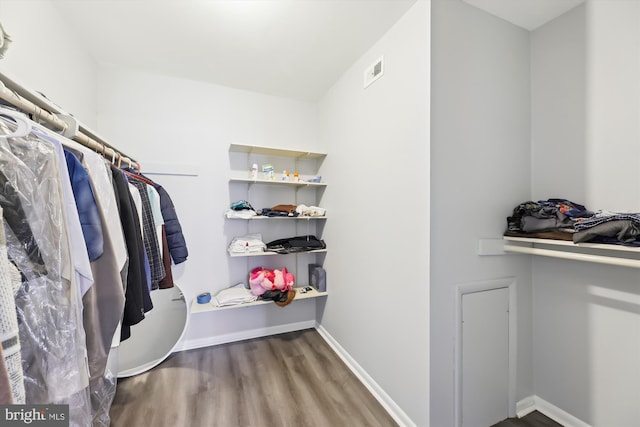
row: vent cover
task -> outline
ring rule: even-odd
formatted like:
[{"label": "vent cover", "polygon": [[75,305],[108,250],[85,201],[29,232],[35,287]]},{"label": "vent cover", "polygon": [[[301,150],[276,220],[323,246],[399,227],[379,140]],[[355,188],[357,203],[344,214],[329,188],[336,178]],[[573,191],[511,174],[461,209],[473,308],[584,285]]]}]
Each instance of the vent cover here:
[{"label": "vent cover", "polygon": [[382,56],[376,60],[373,64],[364,71],[364,88],[366,88],[382,76],[384,71],[383,62],[383,58]]}]

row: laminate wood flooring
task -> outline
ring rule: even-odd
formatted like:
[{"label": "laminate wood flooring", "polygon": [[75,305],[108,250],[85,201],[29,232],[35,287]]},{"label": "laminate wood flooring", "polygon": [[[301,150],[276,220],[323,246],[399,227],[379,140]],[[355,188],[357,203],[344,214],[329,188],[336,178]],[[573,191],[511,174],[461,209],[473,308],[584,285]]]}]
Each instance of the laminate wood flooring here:
[{"label": "laminate wood flooring", "polygon": [[148,372],[119,381],[110,413],[112,427],[205,427],[390,427],[398,425],[333,351],[314,328],[285,334],[175,353],[162,363]]},{"label": "laminate wood flooring", "polygon": [[537,411],[534,411],[521,418],[509,418],[502,421],[490,427],[562,427],[562,425],[547,417],[543,414]]}]

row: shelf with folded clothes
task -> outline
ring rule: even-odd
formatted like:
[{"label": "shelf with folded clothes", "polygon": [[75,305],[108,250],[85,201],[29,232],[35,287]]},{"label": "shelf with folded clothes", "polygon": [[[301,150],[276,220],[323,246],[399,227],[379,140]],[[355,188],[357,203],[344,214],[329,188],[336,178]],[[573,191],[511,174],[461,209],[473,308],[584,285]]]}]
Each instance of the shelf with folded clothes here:
[{"label": "shelf with folded clothes", "polygon": [[[199,313],[222,310],[241,308],[260,305],[271,304],[275,305],[274,301],[264,300],[257,300],[252,302],[223,306],[217,306],[211,301],[204,304],[200,304],[195,300],[193,300],[190,313]],[[328,296],[328,292],[321,292],[311,286],[311,290],[304,293],[300,291],[307,286],[294,287],[296,291],[295,296],[292,302]]]},{"label": "shelf with folded clothes", "polygon": [[504,234],[504,243],[503,248],[505,252],[520,253],[636,268],[640,268],[640,213],[622,213],[603,210],[593,211],[580,204],[564,199],[555,199],[522,202],[515,207],[511,216],[507,217],[507,230]]},{"label": "shelf with folded clothes", "polygon": [[322,253],[326,253],[328,249],[315,249],[317,250],[312,250],[292,252],[287,253],[268,251],[255,252],[251,252],[237,253],[229,252],[229,257],[253,257],[262,256],[285,255],[308,254]]},{"label": "shelf with folded clothes", "polygon": [[227,219],[253,220],[323,220],[329,218],[326,216],[271,216],[258,215],[250,217],[227,217]]},{"label": "shelf with folded clothes", "polygon": [[601,243],[575,243],[569,240],[548,239],[531,237],[523,237],[503,236],[505,252],[526,254],[559,258],[580,261],[604,264],[636,268],[640,268],[640,247]]},{"label": "shelf with folded clothes", "polygon": [[304,204],[279,204],[270,208],[254,209],[252,205],[246,200],[241,200],[231,203],[230,207],[224,213],[226,219],[242,219],[246,220],[259,219],[326,219],[326,209],[315,206],[308,206]]},{"label": "shelf with folded clothes", "polygon": [[313,235],[303,235],[274,240],[268,243],[263,242],[261,233],[252,233],[241,236],[234,237],[228,246],[227,251],[231,257],[248,257],[276,255],[284,255],[314,253],[322,253],[327,251],[325,242]]},{"label": "shelf with folded clothes", "polygon": [[[281,262],[288,262],[292,274],[297,277],[306,276],[308,266],[316,266],[320,268],[327,251],[322,235],[327,219],[327,210],[321,206],[327,184],[319,173],[326,154],[255,146],[231,144],[229,151],[230,174],[228,178],[231,203],[224,213],[225,219],[243,219],[248,221],[243,225],[235,221],[225,224],[232,238],[227,248],[228,257],[236,259],[231,264],[234,273],[242,273],[241,268],[249,269],[264,263],[268,267]],[[319,292],[315,289],[303,294],[298,287],[293,301],[325,296],[327,292]],[[272,301],[268,298],[264,301],[246,302],[229,307],[209,307],[205,309],[198,307],[201,311],[217,310],[265,304]],[[285,258],[262,258],[276,255],[293,255]]]}]

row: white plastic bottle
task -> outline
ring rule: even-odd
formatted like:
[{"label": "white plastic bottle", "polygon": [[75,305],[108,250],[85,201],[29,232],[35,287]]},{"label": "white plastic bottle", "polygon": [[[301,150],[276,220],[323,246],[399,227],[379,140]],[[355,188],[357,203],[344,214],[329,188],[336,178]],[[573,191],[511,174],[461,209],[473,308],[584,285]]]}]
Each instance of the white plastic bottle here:
[{"label": "white plastic bottle", "polygon": [[258,177],[258,165],[254,163],[251,168],[250,174],[250,178],[256,180]]}]

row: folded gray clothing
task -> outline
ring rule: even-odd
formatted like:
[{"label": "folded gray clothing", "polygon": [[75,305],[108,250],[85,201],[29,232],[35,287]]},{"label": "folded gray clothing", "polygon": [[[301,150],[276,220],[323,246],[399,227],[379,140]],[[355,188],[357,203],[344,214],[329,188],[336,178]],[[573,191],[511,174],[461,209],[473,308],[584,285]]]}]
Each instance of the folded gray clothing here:
[{"label": "folded gray clothing", "polygon": [[615,220],[606,222],[600,224],[574,233],[573,238],[574,243],[587,242],[599,236],[614,237],[623,242],[630,242],[636,240],[639,235],[640,237],[640,225],[634,221],[628,220]]},{"label": "folded gray clothing", "polygon": [[538,231],[549,230],[557,228],[557,220],[555,217],[549,218],[539,218],[532,216],[523,216],[521,222],[521,229],[526,232],[533,232]]},{"label": "folded gray clothing", "polygon": [[636,213],[612,213],[609,215],[605,212],[601,212],[589,218],[586,218],[575,224],[575,230],[578,231],[598,225],[605,222],[621,220],[629,220],[640,224],[640,214]]}]

